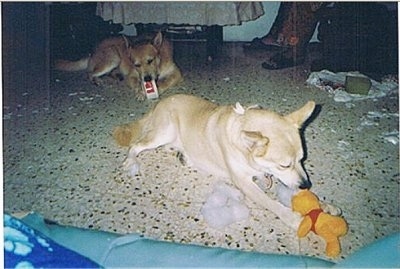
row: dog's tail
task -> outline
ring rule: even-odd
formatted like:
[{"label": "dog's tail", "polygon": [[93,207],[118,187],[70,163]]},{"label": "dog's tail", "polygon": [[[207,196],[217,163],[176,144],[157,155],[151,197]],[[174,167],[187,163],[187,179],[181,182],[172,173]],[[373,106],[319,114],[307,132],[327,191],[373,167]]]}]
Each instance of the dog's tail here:
[{"label": "dog's tail", "polygon": [[56,60],[54,64],[54,68],[57,70],[66,71],[79,71],[88,69],[89,57],[87,57],[76,61],[62,60]]},{"label": "dog's tail", "polygon": [[140,120],[132,122],[133,123],[124,124],[116,127],[113,132],[113,137],[119,146],[128,146],[134,141],[141,137],[143,126],[144,119],[140,119]]}]

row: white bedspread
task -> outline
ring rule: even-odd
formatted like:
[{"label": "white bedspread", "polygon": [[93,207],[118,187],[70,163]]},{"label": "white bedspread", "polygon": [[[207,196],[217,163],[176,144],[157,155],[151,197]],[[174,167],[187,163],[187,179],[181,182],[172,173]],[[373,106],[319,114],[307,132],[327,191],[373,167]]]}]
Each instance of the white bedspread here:
[{"label": "white bedspread", "polygon": [[243,22],[257,19],[264,14],[263,6],[261,2],[216,2],[212,1],[200,2],[189,2],[98,2],[96,14],[100,16],[106,21],[112,20],[115,23],[121,23],[126,25],[134,23],[178,24],[193,25],[218,25],[222,26],[231,25],[239,25]]}]

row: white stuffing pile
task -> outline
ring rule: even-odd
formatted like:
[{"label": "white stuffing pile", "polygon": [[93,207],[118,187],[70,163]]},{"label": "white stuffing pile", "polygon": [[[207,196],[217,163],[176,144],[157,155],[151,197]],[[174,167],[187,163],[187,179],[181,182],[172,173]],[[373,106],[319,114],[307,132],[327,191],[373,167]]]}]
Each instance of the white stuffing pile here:
[{"label": "white stuffing pile", "polygon": [[250,213],[248,208],[245,204],[243,195],[238,189],[229,186],[222,182],[220,182],[215,186],[213,191],[203,206],[201,212],[205,220],[210,227],[214,228],[221,229],[231,224],[248,218]]}]

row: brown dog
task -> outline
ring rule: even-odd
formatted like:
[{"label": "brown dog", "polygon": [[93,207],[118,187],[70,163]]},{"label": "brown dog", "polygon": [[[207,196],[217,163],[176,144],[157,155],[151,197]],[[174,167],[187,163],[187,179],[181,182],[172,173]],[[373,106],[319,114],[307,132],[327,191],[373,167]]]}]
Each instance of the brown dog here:
[{"label": "brown dog", "polygon": [[104,40],[98,45],[92,55],[77,61],[57,60],[55,64],[55,69],[65,71],[76,71],[87,70],[89,79],[95,84],[99,84],[99,78],[104,75],[120,73],[126,81],[129,87],[135,91],[137,100],[145,100],[145,94],[142,85],[145,81],[155,80],[160,94],[170,88],[182,81],[182,76],[180,71],[173,60],[173,51],[171,43],[163,37],[159,31],[154,38],[149,41],[140,42],[132,45],[125,36],[109,38]]}]

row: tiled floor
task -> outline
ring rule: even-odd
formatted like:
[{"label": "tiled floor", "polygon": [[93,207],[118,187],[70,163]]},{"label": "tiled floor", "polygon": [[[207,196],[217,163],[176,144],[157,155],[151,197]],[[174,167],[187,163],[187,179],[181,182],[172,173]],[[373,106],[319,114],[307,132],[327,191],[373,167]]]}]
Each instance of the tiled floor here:
[{"label": "tiled floor", "polygon": [[[248,219],[219,230],[208,227],[199,210],[210,194],[216,178],[199,174],[194,168],[182,166],[172,149],[162,148],[141,154],[142,175],[131,179],[121,171],[121,165],[127,150],[116,145],[110,136],[114,126],[139,118],[155,101],[137,102],[123,83],[106,78],[103,86],[90,85],[83,73],[53,73],[50,77],[47,91],[36,92],[34,82],[26,89],[11,89],[3,105],[4,207],[7,212],[35,211],[62,224],[123,233],[139,233],[162,240],[265,252],[309,255],[325,258],[323,241],[313,234],[299,240],[295,233],[269,212],[247,202],[252,214]],[[320,113],[304,132],[307,155],[305,167],[313,183],[313,190],[321,199],[339,206],[349,224],[349,233],[341,239],[343,249],[339,260],[376,239],[400,230],[399,199],[399,148],[382,137],[388,132],[398,131],[398,93],[380,98],[342,103],[334,102],[332,94],[304,84],[310,72],[307,65],[276,71],[263,70],[260,66],[263,57],[244,54],[240,44],[226,44],[221,58],[211,63],[206,62],[203,47],[181,44],[175,59],[185,75],[185,83],[167,93],[183,92],[205,97],[221,104],[240,102],[244,104],[259,104],[281,113],[292,111],[312,99],[322,106]]]}]

